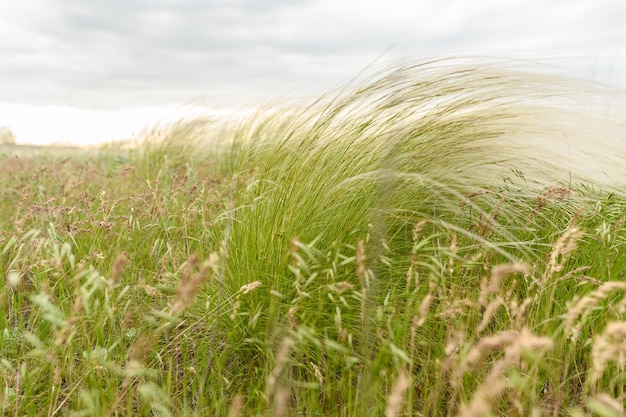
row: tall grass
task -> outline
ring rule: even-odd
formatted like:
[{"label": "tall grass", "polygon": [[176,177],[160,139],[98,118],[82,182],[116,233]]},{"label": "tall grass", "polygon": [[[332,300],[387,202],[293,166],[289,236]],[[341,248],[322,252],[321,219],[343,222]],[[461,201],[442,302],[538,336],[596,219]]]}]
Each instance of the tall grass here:
[{"label": "tall grass", "polygon": [[619,92],[545,73],[509,69],[494,61],[444,60],[386,70],[307,105],[276,106],[229,122],[194,120],[151,132],[142,146],[121,151],[113,147],[83,158],[3,158],[0,194],[0,266],[5,282],[1,292],[0,405],[6,415],[229,415],[445,416],[526,415],[617,416],[624,412],[626,286],[622,280],[625,266],[624,125]]},{"label": "tall grass", "polygon": [[[605,191],[623,193],[626,126],[605,116],[617,93],[602,92],[599,86],[571,84],[559,77],[504,69],[492,63],[452,62],[445,60],[394,69],[362,84],[357,83],[336,96],[325,97],[307,107],[284,110],[273,108],[243,123],[236,135],[242,149],[238,174],[246,186],[236,186],[237,223],[233,226],[234,247],[247,249],[238,252],[253,259],[232,258],[241,276],[241,265],[250,268],[250,277],[286,263],[285,247],[290,238],[297,236],[304,241],[316,239],[325,246],[338,241],[354,241],[364,237],[371,225],[385,230],[375,230],[376,235],[389,237],[398,231],[398,224],[410,225],[424,216],[446,222],[465,196],[489,189],[509,188],[517,195],[531,196],[553,187],[573,188],[582,183],[599,187]],[[508,230],[503,230],[502,239],[515,240]],[[587,101],[580,106],[574,103],[582,97]],[[265,262],[265,257],[283,262]]]}]

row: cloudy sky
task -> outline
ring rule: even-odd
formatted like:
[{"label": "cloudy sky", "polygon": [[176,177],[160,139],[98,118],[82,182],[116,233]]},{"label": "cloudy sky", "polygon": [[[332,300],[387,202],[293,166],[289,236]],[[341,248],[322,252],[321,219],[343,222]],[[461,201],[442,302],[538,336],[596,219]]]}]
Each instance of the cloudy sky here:
[{"label": "cloudy sky", "polygon": [[0,2],[0,124],[10,127],[21,142],[40,143],[58,141],[83,143],[128,137],[150,124],[178,113],[183,103],[213,109],[234,109],[272,97],[319,94],[350,78],[370,64],[401,60],[413,62],[434,56],[468,54],[541,60],[576,75],[626,87],[626,1],[620,0],[192,0],[9,0]]}]

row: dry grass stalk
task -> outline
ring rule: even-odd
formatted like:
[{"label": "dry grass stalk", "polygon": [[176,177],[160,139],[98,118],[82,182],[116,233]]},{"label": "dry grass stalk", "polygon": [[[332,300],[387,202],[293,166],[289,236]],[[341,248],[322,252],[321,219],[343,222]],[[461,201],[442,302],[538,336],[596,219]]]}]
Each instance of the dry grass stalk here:
[{"label": "dry grass stalk", "polygon": [[406,392],[411,386],[412,379],[411,378],[406,370],[402,370],[398,376],[388,397],[385,412],[385,417],[397,417],[400,413]]},{"label": "dry grass stalk", "polygon": [[492,267],[490,280],[484,279],[481,282],[481,289],[479,297],[479,303],[484,306],[486,306],[488,296],[499,295],[502,291],[501,287],[504,280],[509,274],[518,273],[529,274],[529,268],[527,264],[510,263],[508,264],[500,264]]},{"label": "dry grass stalk", "polygon": [[297,266],[298,262],[298,257],[296,256],[298,251],[298,240],[297,236],[294,236],[290,241],[290,253],[292,257],[292,264],[293,266]]},{"label": "dry grass stalk", "polygon": [[585,210],[585,206],[581,206],[576,210],[570,219],[569,223],[568,224],[568,228],[574,227],[577,223],[578,220]]},{"label": "dry grass stalk", "polygon": [[483,338],[474,346],[473,346],[454,372],[459,380],[463,374],[480,362],[485,355],[495,351],[502,350],[510,354],[526,349],[530,350],[529,346],[537,345],[541,345],[545,347],[550,347],[552,343],[550,339],[533,336],[526,328],[519,332],[513,331],[502,331],[494,335]]},{"label": "dry grass stalk", "polygon": [[468,370],[476,365],[485,355],[498,350],[503,350],[517,339],[518,333],[514,331],[503,331],[482,339],[473,347],[471,349],[454,371],[455,375],[455,381],[461,381],[462,377]]},{"label": "dry grass stalk", "polygon": [[415,225],[412,231],[412,238],[414,243],[418,243],[422,229],[427,224],[427,220],[422,220],[415,224]]},{"label": "dry grass stalk", "polygon": [[514,321],[514,328],[517,329],[521,328],[523,324],[525,319],[528,306],[532,303],[533,299],[529,297],[524,299],[521,304],[517,302],[517,300],[513,299],[509,301],[509,308],[511,317]]},{"label": "dry grass stalk", "polygon": [[299,323],[298,317],[297,314],[297,306],[293,306],[289,308],[287,315],[289,323],[289,326],[291,330],[295,330]]},{"label": "dry grass stalk", "polygon": [[455,328],[451,328],[447,331],[446,344],[444,349],[444,353],[451,358],[459,351],[460,346],[464,344],[467,339],[466,331],[459,329]]},{"label": "dry grass stalk", "polygon": [[499,307],[506,305],[504,301],[501,297],[497,297],[489,303],[485,309],[482,320],[476,330],[479,334],[483,332],[487,327],[493,316]]},{"label": "dry grass stalk", "polygon": [[[477,303],[471,300],[463,298],[446,298],[447,303],[446,308],[439,311],[435,314],[435,317],[453,318],[459,315],[467,314],[468,310],[477,309]],[[443,296],[439,298],[444,299]]]},{"label": "dry grass stalk", "polygon": [[357,275],[359,279],[362,289],[365,289],[367,285],[365,276],[366,272],[365,259],[365,252],[364,243],[361,239],[357,245],[356,259],[357,265]]},{"label": "dry grass stalk", "polygon": [[181,284],[185,284],[189,281],[194,270],[199,264],[199,256],[197,252],[193,252],[190,256],[187,261],[183,270],[181,281]]},{"label": "dry grass stalk", "polygon": [[409,350],[411,357],[412,360],[413,358],[413,352],[415,352],[415,345],[417,333],[418,324],[420,320],[420,317],[416,315],[415,314],[412,318],[410,332]]},{"label": "dry grass stalk", "polygon": [[589,379],[589,384],[595,384],[600,378],[609,362],[614,362],[622,370],[626,364],[626,322],[609,322],[600,336],[595,337],[591,352],[592,362],[592,368]]},{"label": "dry grass stalk", "polygon": [[228,416],[231,417],[239,417],[241,414],[241,410],[243,409],[244,401],[244,397],[241,395],[236,395],[231,404],[229,410]]},{"label": "dry grass stalk", "polygon": [[244,284],[240,289],[240,290],[242,294],[246,294],[255,290],[261,286],[263,284],[259,281],[255,281],[247,284]]},{"label": "dry grass stalk", "polygon": [[274,417],[285,417],[287,414],[289,406],[289,398],[290,394],[288,388],[282,388],[278,390],[274,399],[275,406],[274,409]]},{"label": "dry grass stalk", "polygon": [[576,195],[575,191],[569,188],[558,187],[550,188],[539,195],[536,199],[536,205],[530,215],[526,224],[527,227],[530,226],[535,217],[547,204],[551,200],[561,202],[567,199]]},{"label": "dry grass stalk", "polygon": [[[586,317],[591,311],[595,307],[610,295],[613,291],[620,290],[626,290],[626,282],[614,281],[610,281],[603,284],[587,296],[573,300],[568,306],[568,312],[564,317],[565,327],[568,332],[570,332],[570,337],[573,341],[577,340],[583,324]],[[578,317],[581,317],[577,324],[576,324]]]},{"label": "dry grass stalk", "polygon": [[[565,281],[571,278],[575,275],[586,271],[592,268],[590,266],[581,266],[570,271],[561,277],[559,279],[557,282]],[[602,282],[594,278],[583,275],[580,277],[573,278],[579,281],[583,279],[586,281],[600,285],[602,284]]]},{"label": "dry grass stalk", "polygon": [[421,220],[413,227],[412,234],[412,238],[414,243],[411,258],[411,264],[407,271],[407,285],[406,289],[407,293],[410,292],[413,279],[415,280],[415,284],[418,285],[419,275],[417,266],[418,256],[416,246],[419,241],[421,232],[423,227],[427,222],[426,220]]},{"label": "dry grass stalk", "polygon": [[139,338],[133,345],[131,348],[128,362],[126,364],[124,372],[125,376],[121,387],[123,392],[127,391],[131,383],[139,371],[143,369],[143,365],[142,363],[146,355],[153,345],[154,345],[155,339],[142,334]]},{"label": "dry grass stalk", "polygon": [[112,265],[111,273],[111,277],[108,281],[109,291],[113,291],[117,286],[123,272],[128,264],[128,258],[127,254],[122,252],[117,255]]},{"label": "dry grass stalk", "polygon": [[[176,294],[174,297],[170,310],[170,314],[174,315],[179,313],[189,306],[198,292],[202,283],[206,280],[210,269],[214,269],[217,265],[219,260],[217,253],[212,253],[207,261],[203,263],[197,273],[191,277],[190,270],[187,270]],[[193,261],[194,257],[193,254],[189,261]]]},{"label": "dry grass stalk", "polygon": [[[502,197],[493,207],[489,214],[485,213],[480,213],[478,219],[476,223],[476,233],[481,236],[486,236],[493,231],[497,224],[497,220],[500,214],[500,208],[507,199]],[[475,227],[472,225],[470,225],[470,230]]]},{"label": "dry grass stalk", "polygon": [[54,342],[54,349],[50,351],[47,357],[50,360],[54,360],[61,350],[70,340],[72,336],[78,316],[83,308],[83,298],[78,289],[75,289],[74,300],[73,306],[66,324],[58,333]]},{"label": "dry grass stalk", "polygon": [[615,413],[615,415],[624,415],[624,404],[616,399],[605,393],[601,393],[594,396],[592,400],[602,405],[602,406]]},{"label": "dry grass stalk", "polygon": [[417,260],[417,255],[413,253],[412,259],[413,257],[411,266],[407,269],[406,282],[406,288],[407,293],[410,292],[411,288],[411,284],[413,280],[413,279],[415,275],[415,280],[417,283],[418,279],[418,272],[416,266],[415,268],[415,264]]},{"label": "dry grass stalk", "polygon": [[451,237],[451,240],[449,248],[449,256],[448,263],[449,261],[448,269],[450,274],[454,273],[454,269],[455,255],[457,254],[458,250],[458,241],[457,237],[454,233]]},{"label": "dry grass stalk", "polygon": [[626,218],[622,217],[615,223],[613,230],[613,236],[618,236],[619,233],[622,229],[624,225],[625,219]]},{"label": "dry grass stalk", "polygon": [[481,190],[477,191],[471,192],[465,194],[463,199],[460,204],[455,214],[458,215],[462,212],[463,207],[467,204],[471,204],[471,200],[475,197],[491,194],[493,192],[486,190]]},{"label": "dry grass stalk", "polygon": [[146,284],[142,286],[142,287],[146,293],[148,295],[154,298],[157,298],[159,295],[159,290],[156,288],[147,284]]},{"label": "dry grass stalk", "polygon": [[337,293],[341,293],[345,291],[350,291],[354,290],[354,285],[346,281],[341,281],[334,284],[332,284],[328,285],[328,288],[332,291]]},{"label": "dry grass stalk", "polygon": [[[505,333],[501,338],[493,338],[487,343],[482,343],[485,339],[480,343],[492,350],[497,347],[504,349],[504,357],[495,363],[483,382],[478,388],[474,394],[469,404],[462,406],[459,412],[459,417],[480,417],[491,414],[492,405],[500,398],[505,390],[511,388],[506,382],[504,373],[509,368],[520,364],[523,352],[528,351],[542,351],[551,348],[553,344],[552,340],[548,338],[535,336],[525,328],[521,332],[517,333],[511,339],[511,333]],[[474,354],[474,359],[480,356]]]},{"label": "dry grass stalk", "polygon": [[518,335],[514,342],[509,345],[505,350],[505,357],[494,365],[490,374],[500,375],[507,367],[520,362],[522,353],[525,351],[532,352],[541,351],[552,348],[554,342],[549,338],[536,336],[526,329],[523,329]]},{"label": "dry grass stalk", "polygon": [[285,337],[282,341],[279,348],[274,367],[267,379],[266,394],[268,399],[274,391],[279,378],[282,373],[287,362],[289,358],[290,352],[293,345],[293,341],[289,337]]},{"label": "dry grass stalk", "polygon": [[492,405],[495,400],[500,397],[506,387],[502,380],[498,380],[490,385],[484,384],[477,390],[469,404],[461,406],[457,417],[482,417],[491,415]]},{"label": "dry grass stalk", "polygon": [[561,237],[557,241],[551,253],[546,278],[551,276],[556,272],[561,272],[569,254],[573,252],[577,247],[578,241],[584,236],[584,232],[574,226],[567,229]]},{"label": "dry grass stalk", "polygon": [[348,331],[343,327],[342,322],[341,315],[341,311],[337,306],[336,312],[334,316],[334,323],[337,329],[339,336],[339,341],[344,342],[348,341],[349,337],[350,336]]},{"label": "dry grass stalk", "polygon": [[424,298],[420,304],[418,311],[419,315],[419,319],[416,324],[417,328],[423,326],[425,322],[429,312],[432,301],[434,297],[431,293],[428,293]]}]

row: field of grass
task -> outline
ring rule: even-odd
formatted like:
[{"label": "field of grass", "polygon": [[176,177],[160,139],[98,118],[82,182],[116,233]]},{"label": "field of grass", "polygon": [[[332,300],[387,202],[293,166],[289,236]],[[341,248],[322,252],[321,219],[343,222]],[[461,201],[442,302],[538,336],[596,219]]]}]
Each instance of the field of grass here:
[{"label": "field of grass", "polygon": [[626,187],[626,127],[608,104],[615,92],[550,75],[502,69],[500,65],[452,61],[402,67],[371,76],[306,106],[292,103],[271,107],[224,124],[208,120],[186,121],[150,134],[136,148],[103,147],[99,152],[21,156],[3,155],[0,161],[0,308],[0,406],[4,416],[77,416],[622,416],[626,399]]}]

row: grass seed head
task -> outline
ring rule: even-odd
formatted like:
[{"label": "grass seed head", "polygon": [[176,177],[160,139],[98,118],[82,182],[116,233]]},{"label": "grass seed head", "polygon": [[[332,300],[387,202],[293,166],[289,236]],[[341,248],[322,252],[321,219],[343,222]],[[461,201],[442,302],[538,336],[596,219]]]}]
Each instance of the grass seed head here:
[{"label": "grass seed head", "polygon": [[[191,303],[200,289],[201,285],[208,277],[209,270],[213,269],[217,266],[219,258],[217,254],[213,253],[208,260],[202,264],[196,274],[190,277],[187,274],[187,279],[183,279],[181,282],[177,292],[174,297],[170,310],[170,314],[175,315],[188,307]],[[193,261],[193,256],[189,259]]]},{"label": "grass seed head", "polygon": [[626,282],[616,281],[609,281],[604,283],[599,287],[588,295],[574,300],[568,304],[568,311],[564,316],[564,322],[566,330],[570,333],[570,338],[575,341],[578,337],[585,319],[592,309],[599,305],[599,304],[615,291],[622,290],[626,290]]},{"label": "grass seed head", "polygon": [[554,246],[550,256],[550,259],[547,274],[549,277],[556,272],[560,272],[563,268],[569,254],[576,250],[579,241],[585,234],[578,227],[574,226],[568,228],[559,238]]},{"label": "grass seed head", "polygon": [[111,270],[111,277],[108,282],[109,286],[109,290],[111,291],[116,288],[120,280],[122,274],[128,264],[128,257],[126,253],[119,253],[116,257],[113,263]]},{"label": "grass seed head", "polygon": [[495,295],[499,295],[504,291],[502,288],[502,283],[507,276],[514,273],[520,273],[527,274],[529,273],[529,269],[528,265],[519,263],[509,263],[496,265],[492,269],[490,279],[488,279],[485,276],[481,282],[481,288],[479,298],[479,302],[484,306],[486,305],[488,298]]},{"label": "grass seed head", "polygon": [[403,370],[398,376],[387,398],[387,403],[385,411],[385,417],[395,417],[399,416],[407,389],[411,387],[412,380],[408,372]]},{"label": "grass seed head", "polygon": [[270,396],[274,391],[278,382],[279,378],[283,371],[286,364],[289,359],[290,352],[293,346],[293,342],[291,338],[285,337],[281,342],[280,346],[275,359],[275,363],[274,367],[269,375],[267,379],[266,392],[266,396]]},{"label": "grass seed head", "polygon": [[590,384],[595,384],[600,378],[609,362],[614,362],[622,372],[626,362],[626,322],[611,322],[607,324],[601,335],[595,337],[591,352],[592,362],[592,369],[589,380]]},{"label": "grass seed head", "polygon": [[245,284],[240,288],[240,290],[242,294],[247,294],[253,291],[262,286],[262,282],[260,281],[256,281]]}]

